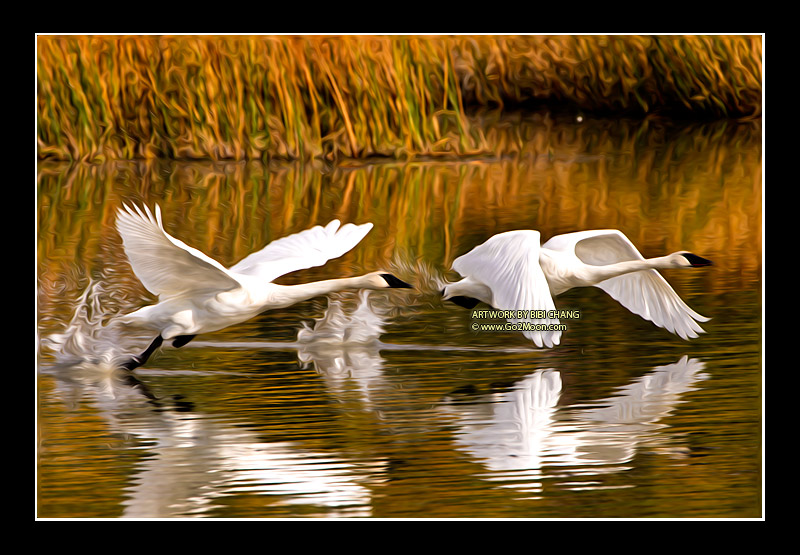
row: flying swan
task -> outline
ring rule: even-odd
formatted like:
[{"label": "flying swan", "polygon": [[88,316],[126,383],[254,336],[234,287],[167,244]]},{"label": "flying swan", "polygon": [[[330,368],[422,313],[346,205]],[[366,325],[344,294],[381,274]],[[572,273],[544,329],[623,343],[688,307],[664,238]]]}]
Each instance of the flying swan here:
[{"label": "flying swan", "polygon": [[[705,331],[696,323],[710,320],[688,307],[656,269],[701,267],[712,265],[711,261],[686,251],[681,251],[662,257],[645,259],[627,237],[619,230],[588,230],[554,236],[540,247],[540,232],[533,230],[518,230],[498,234],[455,260],[451,268],[465,278],[447,285],[441,291],[443,298],[466,308],[472,308],[481,301],[498,310],[522,310],[555,311],[554,297],[575,287],[596,286],[603,290],[632,312],[685,339],[694,338]],[[552,347],[560,343],[561,330],[525,330],[522,334],[539,346]],[[537,323],[539,327],[559,323],[558,318],[547,317],[535,320],[509,318],[513,322]]]},{"label": "flying swan", "polygon": [[122,324],[135,325],[157,331],[158,335],[142,354],[133,357],[121,366],[129,370],[140,367],[165,340],[172,340],[172,346],[182,347],[198,334],[215,331],[250,319],[267,310],[285,308],[307,299],[346,289],[412,288],[409,284],[384,271],[371,272],[362,276],[326,280],[296,285],[281,285],[272,283],[277,277],[299,270],[323,265],[330,259],[338,258],[356,246],[372,228],[372,223],[341,225],[337,219],[324,226],[317,226],[274,241],[227,269],[216,261],[168,234],[163,228],[160,207],[156,204],[155,217],[145,205],[143,212],[136,204],[133,209],[125,205],[118,212],[116,227],[122,238],[125,252],[135,274],[147,290],[160,297],[157,304],[144,307],[120,318]]}]

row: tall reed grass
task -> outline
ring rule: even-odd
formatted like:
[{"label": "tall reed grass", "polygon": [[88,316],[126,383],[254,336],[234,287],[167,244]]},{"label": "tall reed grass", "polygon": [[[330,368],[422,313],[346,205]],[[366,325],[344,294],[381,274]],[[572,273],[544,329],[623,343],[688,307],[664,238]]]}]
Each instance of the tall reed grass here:
[{"label": "tall reed grass", "polygon": [[495,109],[560,105],[576,110],[638,115],[667,111],[693,117],[758,117],[761,112],[761,37],[744,36],[418,36],[205,36],[39,36],[37,42],[39,158],[92,161],[149,158],[232,160],[278,158],[307,160],[374,157],[461,156],[495,151],[472,115],[477,107]]}]

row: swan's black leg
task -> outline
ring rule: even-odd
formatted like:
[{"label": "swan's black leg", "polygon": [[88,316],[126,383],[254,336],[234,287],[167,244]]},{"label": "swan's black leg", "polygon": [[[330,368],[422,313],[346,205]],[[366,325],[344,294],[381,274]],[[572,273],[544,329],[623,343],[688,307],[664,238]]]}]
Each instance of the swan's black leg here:
[{"label": "swan's black leg", "polygon": [[195,335],[180,335],[175,338],[172,343],[173,347],[179,348],[185,345],[197,336]]},{"label": "swan's black leg", "polygon": [[152,354],[163,342],[163,338],[159,334],[153,341],[147,349],[140,355],[132,357],[128,362],[122,364],[122,367],[128,370],[132,370],[144,364]]}]

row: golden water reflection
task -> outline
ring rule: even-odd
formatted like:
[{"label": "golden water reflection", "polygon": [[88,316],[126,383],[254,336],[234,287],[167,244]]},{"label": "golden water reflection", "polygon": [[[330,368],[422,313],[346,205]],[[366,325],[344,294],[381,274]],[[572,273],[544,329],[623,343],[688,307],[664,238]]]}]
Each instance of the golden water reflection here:
[{"label": "golden water reflection", "polygon": [[[352,442],[345,450],[316,451],[312,440],[277,440],[250,428],[256,423],[203,411],[174,399],[153,400],[136,384],[111,371],[89,366],[51,372],[62,399],[78,398],[96,409],[111,435],[151,453],[136,464],[125,488],[120,517],[137,518],[208,516],[224,511],[231,497],[254,495],[261,499],[260,515],[281,514],[288,507],[307,516],[346,517],[381,516],[373,514],[374,500],[393,488],[393,479],[398,471],[397,447],[377,440],[383,454],[359,452],[368,444]],[[614,396],[572,406],[558,406],[563,387],[558,370],[540,369],[498,393],[477,396],[458,393],[444,397],[433,409],[441,418],[435,425],[423,407],[401,407],[393,379],[351,375],[343,379],[354,382],[353,388],[371,390],[372,402],[363,406],[360,420],[377,418],[398,437],[414,436],[423,422],[425,435],[438,435],[453,427],[453,446],[485,469],[475,474],[490,483],[499,482],[519,499],[535,498],[542,493],[542,480],[558,480],[564,491],[618,489],[632,484],[603,488],[596,476],[626,470],[639,449],[657,449],[669,456],[685,457],[687,452],[680,438],[658,433],[665,425],[659,422],[676,409],[696,381],[706,379],[701,362],[685,357],[675,363],[654,369],[618,390]],[[320,370],[327,382],[343,380],[331,367]],[[330,392],[347,404],[348,391],[341,387]],[[449,472],[461,471],[464,461],[448,461]],[[384,368],[379,364],[372,369],[380,376]],[[154,373],[145,371],[144,379],[153,379]],[[203,373],[192,371],[193,380]]]}]

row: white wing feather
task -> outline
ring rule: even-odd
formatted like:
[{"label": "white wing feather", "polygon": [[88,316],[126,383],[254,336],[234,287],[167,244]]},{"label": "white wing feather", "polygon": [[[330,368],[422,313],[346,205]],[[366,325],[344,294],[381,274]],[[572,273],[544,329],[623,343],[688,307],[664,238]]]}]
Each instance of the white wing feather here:
[{"label": "white wing feather", "polygon": [[249,255],[229,269],[231,272],[256,276],[269,282],[280,276],[299,270],[323,265],[329,260],[340,257],[355,247],[373,227],[372,223],[357,225],[349,223],[341,226],[339,220],[333,220],[326,227],[318,226],[275,240],[259,251]]},{"label": "white wing feather", "polygon": [[[520,230],[507,232],[496,235],[453,262],[453,269],[463,276],[469,276],[489,287],[493,295],[492,307],[499,310],[554,310],[555,306],[544,274],[539,264],[540,236],[539,231],[529,230]],[[543,346],[552,347],[560,343],[561,331],[534,331],[528,330],[522,332],[525,337],[533,341],[539,347]],[[559,320],[546,318],[533,320],[521,319],[509,319],[510,322],[525,321],[538,324],[558,324]]]},{"label": "white wing feather", "polygon": [[[695,320],[703,322],[710,320],[691,309],[677,294],[657,270],[652,269],[621,275],[595,284],[630,311],[685,339],[696,337],[704,331]],[[544,244],[542,248],[573,253],[584,263],[594,265],[606,265],[628,260],[645,259],[626,236],[618,230],[591,230],[560,235],[552,238]]]},{"label": "white wing feather", "polygon": [[239,282],[219,263],[199,251],[172,237],[162,227],[160,208],[157,204],[155,218],[146,205],[143,211],[135,204],[133,209],[125,205],[124,209],[119,209],[116,226],[122,238],[126,255],[136,275],[148,291],[158,296],[173,297],[188,293],[196,293],[200,291],[224,291],[240,286]]}]

